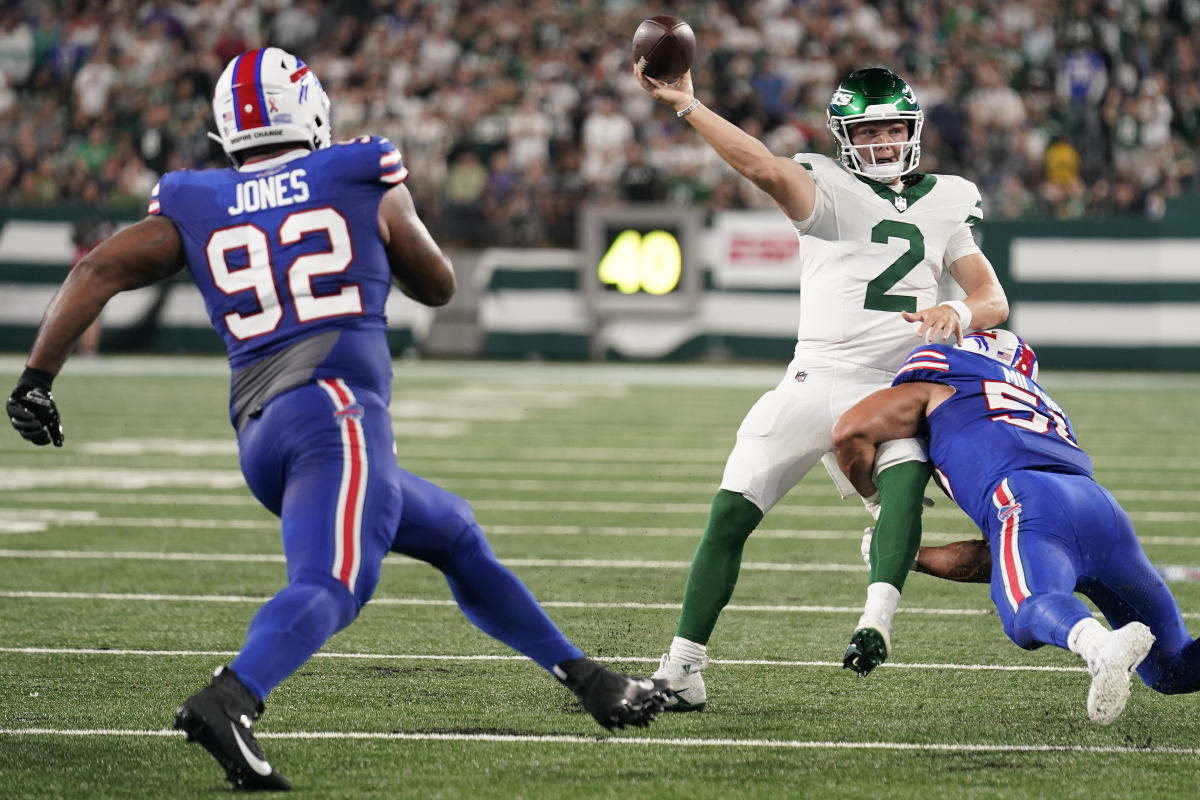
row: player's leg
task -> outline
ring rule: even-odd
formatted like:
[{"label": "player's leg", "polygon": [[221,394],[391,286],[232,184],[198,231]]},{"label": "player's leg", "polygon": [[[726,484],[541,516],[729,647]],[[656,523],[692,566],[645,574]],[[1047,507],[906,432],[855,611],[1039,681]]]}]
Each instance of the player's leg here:
[{"label": "player's leg", "polygon": [[1107,491],[1100,488],[1107,503],[1096,503],[1098,516],[1105,505],[1112,518],[1110,524],[1104,526],[1104,538],[1092,552],[1104,555],[1090,559],[1085,565],[1086,573],[1080,581],[1079,590],[1094,602],[1114,630],[1136,623],[1146,624],[1155,640],[1147,656],[1137,667],[1138,674],[1149,687],[1166,694],[1188,693],[1200,690],[1200,640],[1193,640],[1188,631],[1177,602],[1162,578],[1150,563],[1137,539],[1128,516]]},{"label": "player's leg", "polygon": [[843,665],[863,677],[886,660],[891,651],[891,625],[906,578],[915,560],[921,537],[921,517],[925,490],[930,472],[924,445],[915,438],[883,443],[878,450],[874,478],[879,491],[878,508],[869,555],[871,576],[864,608],[843,658]]},{"label": "player's leg", "polygon": [[700,673],[707,665],[707,644],[721,612],[730,600],[737,582],[745,543],[764,515],[811,469],[828,448],[832,422],[829,399],[833,388],[834,366],[814,363],[800,370],[794,361],[781,384],[758,399],[740,425],[735,446],[728,458],[719,490],[713,500],[705,528],[691,563],[675,636],[654,677],[668,680],[678,699],[669,708],[678,711],[702,710],[706,702],[707,691]]},{"label": "player's leg", "polygon": [[1083,656],[1093,677],[1086,704],[1090,721],[1107,726],[1118,717],[1129,698],[1129,676],[1151,647],[1153,638],[1146,626],[1135,622],[1111,632],[1093,618],[1088,607],[1073,594],[1083,572],[1085,562],[1095,551],[1090,532],[1104,529],[1106,521],[1096,516],[1096,484],[1088,478],[1023,471],[1000,483],[992,498],[997,513],[990,535],[993,563],[992,596],[1008,635],[1019,646],[1030,649],[1049,643]]},{"label": "player's leg", "polygon": [[404,507],[391,550],[425,561],[442,571],[464,615],[478,628],[535,661],[567,686],[600,724],[610,729],[649,723],[666,702],[665,683],[630,678],[611,671],[589,659],[556,626],[520,579],[498,561],[466,500],[414,474],[401,470]]},{"label": "player's leg", "polygon": [[187,731],[189,740],[200,742],[226,770],[227,778],[238,788],[263,789],[287,788],[285,780],[270,768],[253,736],[252,721],[261,713],[267,693],[315,653],[331,635],[352,621],[375,588],[380,564],[399,519],[400,495],[396,489],[390,415],[383,399],[335,382],[297,388],[272,400],[259,418],[250,420],[239,438],[243,471],[253,492],[268,508],[280,514],[289,584],[259,610],[250,624],[244,646],[228,668],[219,668],[210,686],[185,701],[177,713],[176,726]]}]

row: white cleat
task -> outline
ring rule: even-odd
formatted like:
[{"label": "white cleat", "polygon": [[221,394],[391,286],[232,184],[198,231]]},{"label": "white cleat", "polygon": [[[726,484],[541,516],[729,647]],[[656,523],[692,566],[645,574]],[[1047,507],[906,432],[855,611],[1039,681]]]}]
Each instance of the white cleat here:
[{"label": "white cleat", "polygon": [[1132,674],[1136,668],[1146,657],[1155,641],[1155,637],[1144,623],[1132,622],[1110,633],[1089,664],[1092,680],[1087,699],[1087,711],[1090,722],[1099,725],[1109,725],[1121,714],[1131,694],[1130,683]]},{"label": "white cleat", "polygon": [[669,654],[663,654],[658,669],[651,678],[668,680],[668,686],[674,693],[674,699],[668,701],[665,710],[676,712],[702,711],[706,704],[706,693],[705,684],[700,672],[707,664],[707,658],[702,662],[677,662],[670,659]]}]

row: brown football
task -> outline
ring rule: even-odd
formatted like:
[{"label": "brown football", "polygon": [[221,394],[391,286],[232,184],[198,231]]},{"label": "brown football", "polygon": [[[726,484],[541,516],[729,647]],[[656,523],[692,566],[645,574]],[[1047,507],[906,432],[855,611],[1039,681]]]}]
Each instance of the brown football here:
[{"label": "brown football", "polygon": [[643,74],[670,83],[677,81],[691,66],[696,50],[696,41],[694,31],[684,20],[668,15],[660,15],[645,20],[637,27],[632,42],[633,59]]}]

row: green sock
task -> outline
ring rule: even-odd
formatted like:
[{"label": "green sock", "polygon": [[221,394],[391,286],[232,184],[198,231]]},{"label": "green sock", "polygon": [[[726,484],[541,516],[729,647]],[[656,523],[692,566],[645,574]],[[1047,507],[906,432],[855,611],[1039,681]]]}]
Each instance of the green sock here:
[{"label": "green sock", "polygon": [[879,489],[881,512],[874,529],[871,546],[871,583],[886,582],[901,591],[920,546],[922,501],[930,473],[929,464],[910,460],[884,470],[877,476],[876,483]]},{"label": "green sock", "polygon": [[741,494],[719,489],[713,500],[707,525],[696,551],[689,573],[676,635],[700,644],[707,644],[721,612],[732,596],[737,581],[745,541],[763,517],[763,512]]}]

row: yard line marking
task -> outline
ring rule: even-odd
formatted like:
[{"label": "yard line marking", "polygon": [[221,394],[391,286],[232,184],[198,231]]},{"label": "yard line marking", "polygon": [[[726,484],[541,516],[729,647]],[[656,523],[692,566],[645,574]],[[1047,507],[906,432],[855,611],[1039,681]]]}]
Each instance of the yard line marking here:
[{"label": "yard line marking", "polygon": [[[680,747],[705,747],[810,750],[874,750],[960,752],[1049,753],[1165,755],[1200,755],[1200,748],[1166,746],[1015,744],[989,743],[927,743],[871,741],[865,742],[714,738],[663,738],[616,736],[537,735],[472,733],[333,731],[256,732],[256,738],[280,740],[343,740],[475,742],[525,744],[577,744],[603,746]],[[6,728],[0,730],[0,736],[127,737],[183,737],[185,733],[177,730]]]},{"label": "yard line marking", "polygon": [[[209,595],[190,595],[151,593],[32,591],[0,591],[0,598],[21,599],[108,600],[127,602],[197,602],[262,604],[269,600],[269,596]],[[791,613],[861,613],[861,606],[729,604],[724,610],[739,612]],[[539,604],[547,608],[582,609],[681,610],[681,603],[553,601],[540,600]],[[372,605],[449,607],[458,608],[457,602],[451,599],[373,597],[368,603]],[[897,613],[950,616],[985,616],[995,614],[991,609],[974,609],[903,607]]]},{"label": "yard line marking", "polygon": [[[219,519],[124,517],[102,517],[95,511],[68,511],[0,507],[0,533],[26,533],[46,530],[53,522],[75,526],[174,529],[277,531],[280,524],[275,520],[233,520]],[[489,535],[682,537],[699,540],[700,529],[692,527],[589,526],[584,525],[488,525],[485,533]],[[785,539],[858,541],[863,534],[854,529],[802,529],[756,530],[753,535],[757,539]],[[1200,536],[1138,536],[1142,545],[1200,546]],[[947,542],[976,537],[974,532],[923,531],[923,540]]]},{"label": "yard line marking", "polygon": [[[0,592],[0,598],[19,599],[108,600],[126,602],[194,602],[262,604],[269,600],[269,596],[213,595],[189,595],[154,593],[129,593],[10,590]],[[595,609],[656,610],[677,611],[682,608],[681,603],[669,602],[656,603],[628,601],[618,602],[566,601],[541,600],[539,605],[548,608],[577,609]],[[728,604],[725,608],[726,612],[774,613],[861,613],[861,606],[805,605]],[[996,613],[990,608],[949,608],[903,607],[897,612],[901,614],[948,616],[988,616]],[[374,597],[369,601],[371,605],[442,607],[459,607],[456,601],[447,599]],[[1184,618],[1200,618],[1200,613],[1181,613]]]},{"label": "yard line marking", "polygon": [[[681,503],[631,502],[478,499],[470,502],[477,511],[507,512],[522,511],[530,512],[621,513],[642,513],[656,515],[667,513],[686,513],[703,519],[710,511],[710,503]],[[218,505],[259,508],[259,503],[253,497],[243,494],[220,495],[181,493],[174,494],[84,493],[74,492],[66,496],[54,493],[55,503],[115,504],[130,505],[141,504],[183,506]],[[865,509],[857,501],[838,505],[788,504],[776,506],[772,511],[772,518],[791,517],[854,517],[867,520]],[[1129,516],[1136,522],[1160,522],[1181,523],[1200,522],[1200,511],[1148,511],[1128,510]],[[969,524],[968,519],[958,507],[945,503],[940,507],[924,510],[924,519],[952,520]],[[45,502],[46,494],[30,492],[21,494],[9,493],[0,487],[0,496],[9,501]]]},{"label": "yard line marking", "polygon": [[[202,561],[262,563],[286,563],[283,554],[256,554],[80,550],[0,549],[0,558],[31,558],[99,560]],[[651,569],[688,569],[692,564],[688,561],[507,558],[504,563],[510,567],[535,567]],[[864,572],[868,569],[865,564],[799,564],[768,562],[743,562],[741,570],[784,572]],[[426,566],[425,562],[406,558],[384,559],[383,564],[397,566]]]},{"label": "yard line marking", "polygon": [[[212,651],[72,648],[0,647],[0,653],[35,655],[95,655],[184,657],[197,656],[226,658],[236,656],[238,651]],[[489,655],[338,653],[318,652],[312,657],[321,658],[363,660],[437,661],[471,662],[504,661],[524,662],[528,660],[524,655]],[[886,662],[880,668],[891,669],[1024,672],[1087,672],[1086,666],[1074,667],[1034,665],[955,664],[945,663]],[[782,660],[760,659],[710,659],[708,663],[724,666],[743,666],[844,668],[842,661]],[[659,657],[603,656],[600,661],[619,663],[658,663]]]}]

